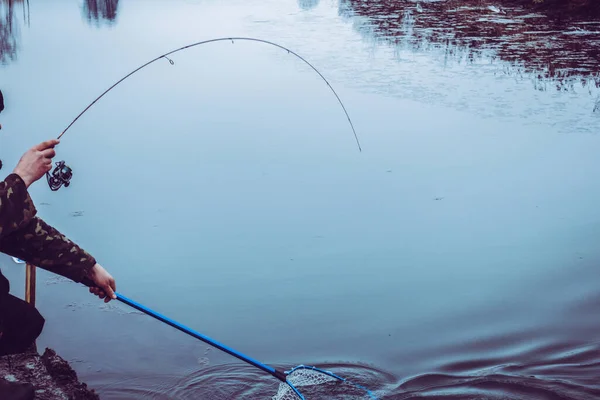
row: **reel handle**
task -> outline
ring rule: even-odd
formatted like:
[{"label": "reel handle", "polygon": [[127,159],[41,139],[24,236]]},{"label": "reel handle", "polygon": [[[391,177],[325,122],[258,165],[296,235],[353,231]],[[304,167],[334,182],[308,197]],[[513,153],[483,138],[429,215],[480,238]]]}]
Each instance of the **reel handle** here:
[{"label": "reel handle", "polygon": [[60,162],[56,162],[56,166],[52,172],[53,173],[47,172],[46,175],[47,181],[49,186],[52,191],[56,191],[60,189],[63,185],[67,188],[70,184],[70,181],[73,175],[72,169],[63,161],[58,161]]}]

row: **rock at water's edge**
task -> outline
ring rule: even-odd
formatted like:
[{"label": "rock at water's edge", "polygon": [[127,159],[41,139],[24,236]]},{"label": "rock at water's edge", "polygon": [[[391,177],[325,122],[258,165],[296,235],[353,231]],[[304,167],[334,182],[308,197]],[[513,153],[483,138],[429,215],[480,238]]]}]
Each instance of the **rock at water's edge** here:
[{"label": "rock at water's edge", "polygon": [[35,400],[100,400],[99,396],[94,391],[89,389],[85,383],[79,382],[76,372],[71,367],[68,362],[57,355],[55,351],[47,348],[41,356],[35,352],[0,357],[0,379],[12,382],[30,383],[35,389]]}]

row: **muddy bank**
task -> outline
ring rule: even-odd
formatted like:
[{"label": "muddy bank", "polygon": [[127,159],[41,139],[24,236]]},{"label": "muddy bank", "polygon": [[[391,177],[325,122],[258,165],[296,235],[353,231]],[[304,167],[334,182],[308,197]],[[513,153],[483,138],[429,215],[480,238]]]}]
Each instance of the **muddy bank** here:
[{"label": "muddy bank", "polygon": [[99,396],[84,383],[79,381],[76,373],[67,362],[50,349],[46,349],[41,356],[35,352],[10,356],[0,357],[0,378],[12,382],[19,382],[30,383],[35,387],[35,400],[99,400]]}]

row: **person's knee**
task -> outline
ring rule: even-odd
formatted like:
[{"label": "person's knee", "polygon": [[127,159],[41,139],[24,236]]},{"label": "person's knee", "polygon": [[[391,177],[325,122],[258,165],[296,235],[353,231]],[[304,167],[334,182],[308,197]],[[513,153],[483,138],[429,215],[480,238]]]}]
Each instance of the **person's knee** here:
[{"label": "person's knee", "polygon": [[31,314],[28,318],[29,322],[29,331],[32,341],[38,338],[42,332],[45,324],[45,319],[36,308],[32,307]]},{"label": "person's knee", "polygon": [[0,339],[0,354],[10,354],[24,352],[37,340],[43,330],[45,323],[45,319],[35,307],[16,297],[9,295],[4,300],[0,312],[3,322],[3,333]]}]

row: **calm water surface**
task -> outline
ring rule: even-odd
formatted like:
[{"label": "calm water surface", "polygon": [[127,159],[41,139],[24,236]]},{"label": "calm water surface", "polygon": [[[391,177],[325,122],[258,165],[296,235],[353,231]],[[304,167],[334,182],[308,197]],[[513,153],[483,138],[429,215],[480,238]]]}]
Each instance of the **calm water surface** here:
[{"label": "calm water surface", "polygon": [[[322,365],[375,389],[382,398],[525,399],[600,399],[598,241],[600,237],[600,144],[599,23],[592,21],[554,22],[543,15],[483,2],[470,6],[458,2],[214,0],[4,2],[0,5],[0,83],[7,105],[1,116],[0,153],[6,175],[30,145],[58,135],[89,102],[126,73],[164,52],[196,41],[225,36],[251,36],[281,43],[307,58],[329,79],[348,109],[364,149],[359,152],[342,109],[325,83],[308,66],[280,49],[253,42],[220,42],[180,52],[137,73],[97,103],[64,136],[57,155],[75,168],[72,186],[52,193],[42,180],[30,189],[41,216],[89,250],[117,278],[119,292],[268,364],[287,368],[301,363]],[[51,346],[72,362],[79,376],[105,399],[196,399],[271,398],[278,383],[271,377],[119,303],[102,304],[80,286],[40,270],[37,304],[48,320],[38,347]],[[0,264],[18,296],[23,294],[24,270],[3,255]]]}]

